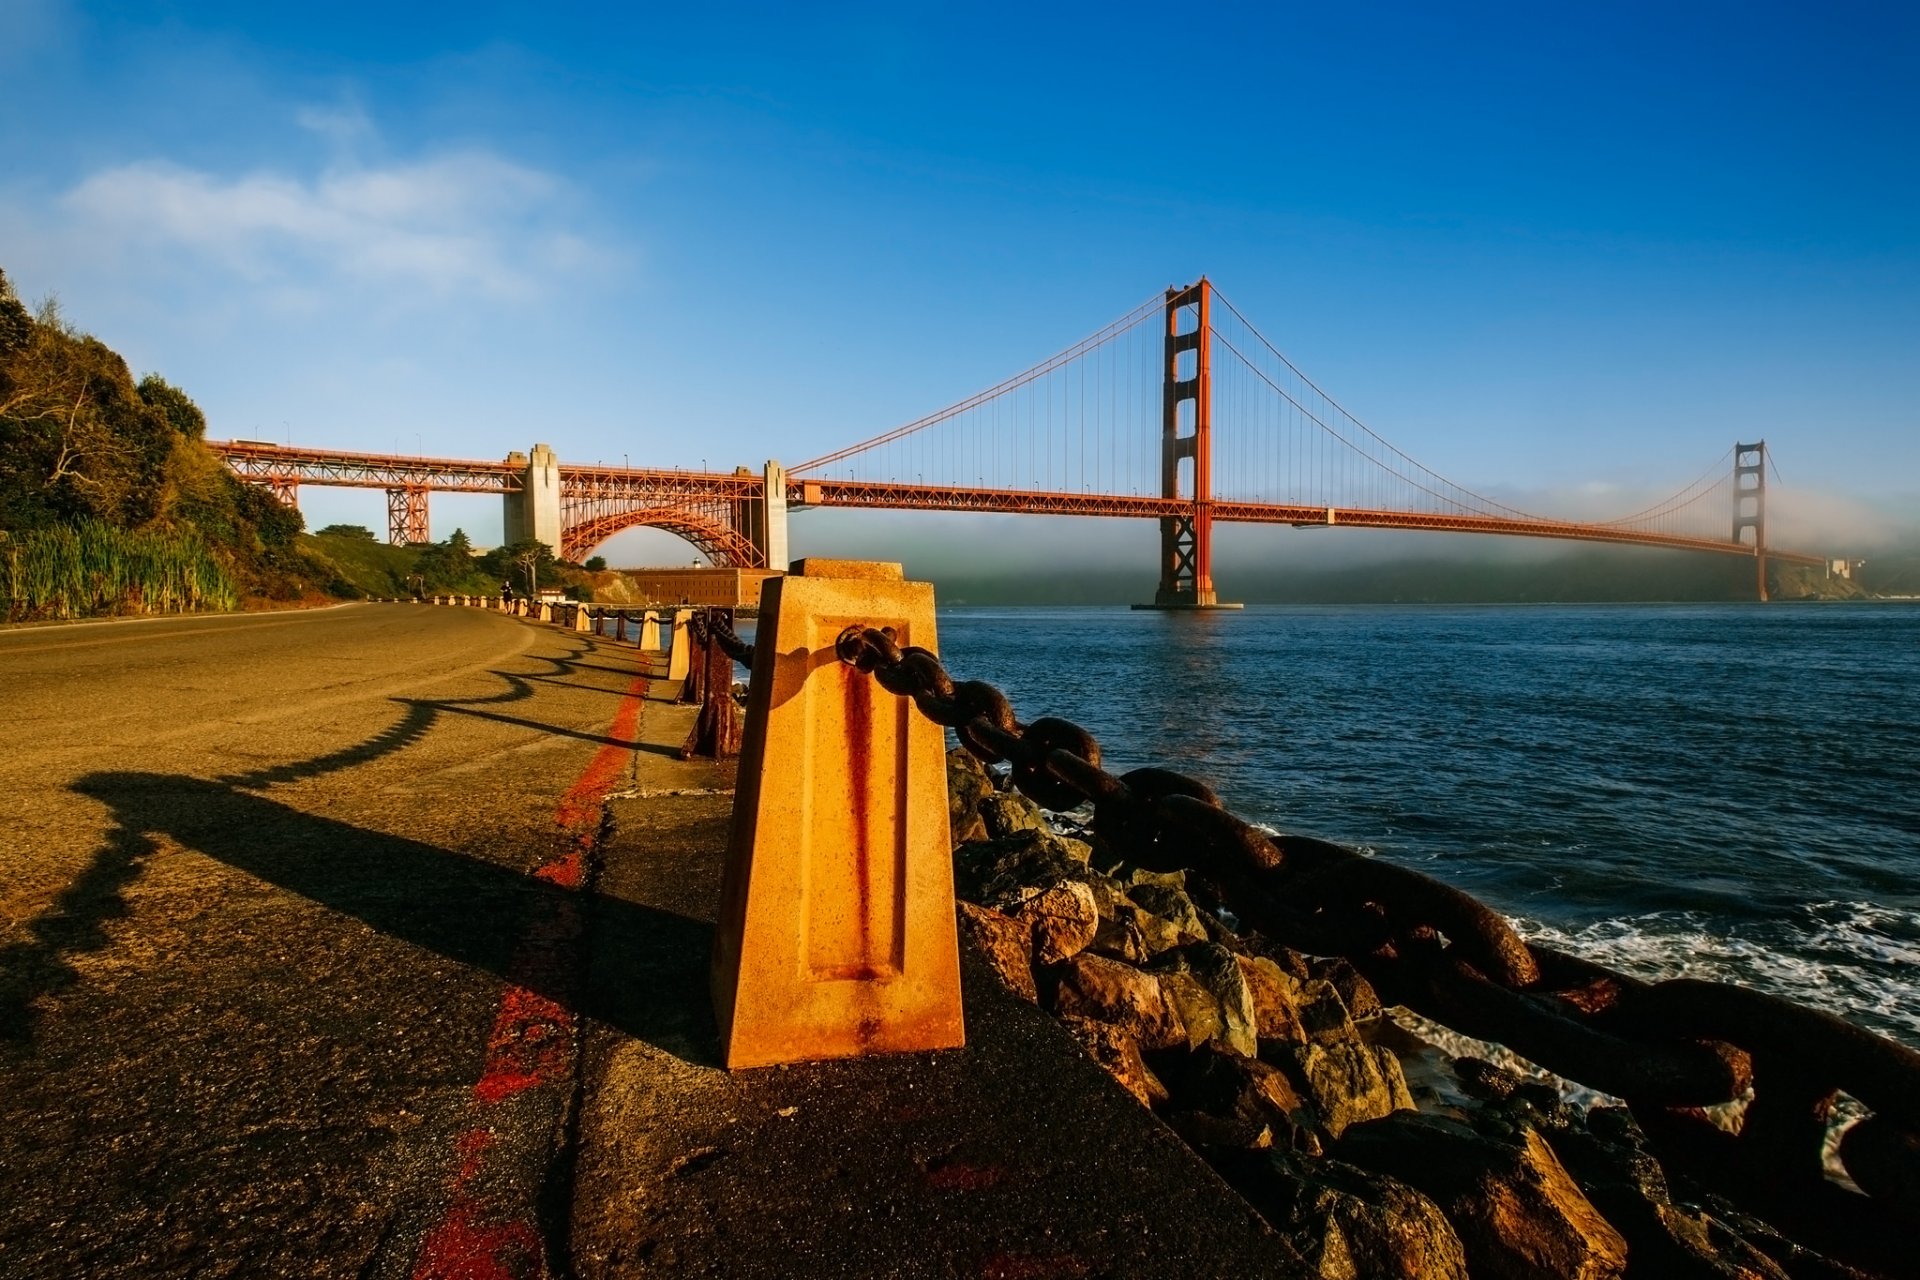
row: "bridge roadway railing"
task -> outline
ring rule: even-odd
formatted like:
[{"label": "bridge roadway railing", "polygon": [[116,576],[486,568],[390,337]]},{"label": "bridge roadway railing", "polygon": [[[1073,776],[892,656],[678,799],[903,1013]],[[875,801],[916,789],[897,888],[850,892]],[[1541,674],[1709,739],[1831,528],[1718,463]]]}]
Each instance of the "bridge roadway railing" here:
[{"label": "bridge roadway railing", "polygon": [[[1439,879],[1329,842],[1260,828],[1229,813],[1204,782],[1162,767],[1107,772],[1099,742],[1072,722],[1051,717],[1024,720],[992,684],[952,678],[934,652],[930,585],[901,582],[899,567],[805,562],[764,588],[755,643],[719,638],[752,673],[713,983],[724,1052],[730,1066],[957,1044],[959,989],[951,979],[953,885],[943,730],[1044,810],[1092,809],[1091,840],[1109,858],[1152,872],[1182,872],[1200,904],[1285,948],[1351,962],[1383,998],[1474,1038],[1498,1043],[1557,1075],[1625,1101],[1661,1157],[1792,1233],[1804,1229],[1875,1259],[1911,1256],[1902,1241],[1920,1214],[1920,1053],[1836,1016],[1738,985],[1681,978],[1653,982],[1520,937],[1501,913]],[[1836,1098],[1842,1091],[1870,1112],[1842,1136],[1837,1155],[1858,1191],[1827,1177],[1825,1143]],[[1745,1100],[1737,1136],[1718,1129],[1702,1109]]]},{"label": "bridge roadway railing", "polygon": [[[1659,547],[1752,557],[1756,554],[1753,544],[1639,529],[1626,525],[1392,509],[1219,500],[1208,503],[1212,519],[1218,523],[1285,524],[1300,527],[1329,526],[1491,534]],[[1165,518],[1185,514],[1194,506],[1190,500],[1143,494],[1114,495],[860,481],[802,477],[793,480],[789,499],[799,509],[809,506],[1133,518]],[[1813,566],[1827,563],[1821,556],[1769,547],[1763,552],[1768,559]]]}]

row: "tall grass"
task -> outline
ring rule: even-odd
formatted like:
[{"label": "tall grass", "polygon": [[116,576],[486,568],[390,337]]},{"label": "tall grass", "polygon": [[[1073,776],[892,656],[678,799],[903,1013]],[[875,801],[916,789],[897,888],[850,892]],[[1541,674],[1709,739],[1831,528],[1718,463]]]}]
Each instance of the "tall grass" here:
[{"label": "tall grass", "polygon": [[128,531],[96,521],[0,534],[0,600],[4,600],[8,619],[61,618],[120,613],[163,613],[193,610],[228,610],[238,607],[238,594],[232,579],[195,530]]}]

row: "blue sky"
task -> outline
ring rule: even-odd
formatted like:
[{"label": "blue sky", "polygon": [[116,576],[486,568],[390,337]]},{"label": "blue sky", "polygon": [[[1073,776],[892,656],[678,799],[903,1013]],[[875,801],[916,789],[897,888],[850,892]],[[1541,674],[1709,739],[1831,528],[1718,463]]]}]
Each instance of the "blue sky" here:
[{"label": "blue sky", "polygon": [[[29,299],[56,292],[69,318],[195,395],[219,435],[484,458],[547,440],[566,458],[715,466],[809,457],[921,416],[1048,356],[1168,284],[1207,274],[1315,380],[1412,456],[1471,487],[1549,507],[1558,494],[1679,488],[1737,438],[1767,437],[1802,522],[1841,532],[1920,513],[1920,8],[1899,5],[1311,6],[705,6],[414,5],[98,4],[0,3],[0,81],[13,108],[0,114],[0,262]],[[435,497],[433,530],[498,537],[494,503]],[[307,492],[309,521],[383,522],[380,495]],[[813,528],[826,543],[864,527],[820,513]]]}]

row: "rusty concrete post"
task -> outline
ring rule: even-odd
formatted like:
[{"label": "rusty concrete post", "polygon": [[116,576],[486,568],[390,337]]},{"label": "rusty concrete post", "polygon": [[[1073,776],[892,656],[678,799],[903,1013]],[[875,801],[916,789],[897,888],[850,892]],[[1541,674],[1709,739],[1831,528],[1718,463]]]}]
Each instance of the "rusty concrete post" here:
[{"label": "rusty concrete post", "polygon": [[891,627],[901,644],[935,648],[933,586],[903,581],[900,565],[809,559],[764,586],[711,981],[724,1058],[729,1068],[959,1046],[964,1043],[942,731],[912,706],[838,660],[834,641],[849,624]]},{"label": "rusty concrete post", "polygon": [[668,670],[666,680],[684,680],[691,671],[690,646],[687,625],[692,613],[691,609],[675,609],[672,613]]},{"label": "rusty concrete post", "polygon": [[695,617],[689,632],[694,637],[692,667],[681,701],[699,704],[701,710],[680,751],[682,760],[701,755],[717,760],[739,756],[742,730],[739,713],[732,694],[734,660],[718,640],[717,628],[733,629],[732,609],[704,610],[705,617]]}]

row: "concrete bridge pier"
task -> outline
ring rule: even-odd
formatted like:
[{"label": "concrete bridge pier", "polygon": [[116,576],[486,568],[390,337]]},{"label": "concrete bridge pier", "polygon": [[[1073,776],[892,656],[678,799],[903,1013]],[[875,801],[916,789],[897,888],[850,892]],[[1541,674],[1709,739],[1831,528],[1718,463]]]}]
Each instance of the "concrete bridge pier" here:
[{"label": "concrete bridge pier", "polygon": [[778,462],[768,459],[764,469],[764,495],[759,502],[744,503],[742,531],[762,556],[764,567],[777,570],[786,570],[789,562],[787,527],[787,475]]},{"label": "concrete bridge pier", "polygon": [[541,443],[534,446],[530,455],[512,451],[505,460],[508,465],[522,468],[523,483],[520,491],[504,493],[504,541],[508,544],[529,540],[543,542],[557,556],[561,555],[562,535],[559,464],[551,446]]}]

